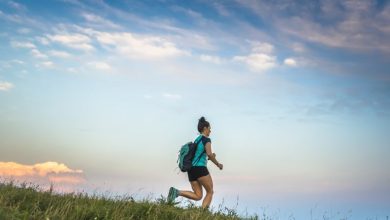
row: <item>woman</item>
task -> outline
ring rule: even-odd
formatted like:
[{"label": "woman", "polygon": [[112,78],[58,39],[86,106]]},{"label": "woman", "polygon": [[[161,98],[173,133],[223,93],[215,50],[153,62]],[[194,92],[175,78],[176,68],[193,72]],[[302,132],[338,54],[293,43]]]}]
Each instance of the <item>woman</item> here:
[{"label": "woman", "polygon": [[194,143],[199,143],[192,163],[192,168],[187,172],[190,183],[193,191],[189,191],[179,190],[173,187],[170,188],[168,196],[168,201],[172,201],[179,196],[198,201],[202,199],[203,195],[202,186],[206,191],[206,195],[202,203],[202,208],[208,208],[211,202],[213,194],[213,182],[211,177],[207,168],[207,164],[206,153],[209,160],[210,160],[221,170],[223,169],[223,165],[216,160],[216,154],[212,152],[211,145],[211,141],[209,137],[211,132],[211,128],[209,122],[204,119],[206,118],[200,117],[198,124],[198,130],[200,134],[196,139]]}]

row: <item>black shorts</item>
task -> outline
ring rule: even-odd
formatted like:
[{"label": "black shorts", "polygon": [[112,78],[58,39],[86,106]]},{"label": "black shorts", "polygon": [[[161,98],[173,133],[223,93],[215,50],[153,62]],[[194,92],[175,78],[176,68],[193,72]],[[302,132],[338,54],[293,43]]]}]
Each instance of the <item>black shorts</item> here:
[{"label": "black shorts", "polygon": [[206,176],[210,173],[209,172],[206,166],[194,166],[187,172],[188,174],[188,178],[190,182],[193,181],[194,181],[201,177]]}]

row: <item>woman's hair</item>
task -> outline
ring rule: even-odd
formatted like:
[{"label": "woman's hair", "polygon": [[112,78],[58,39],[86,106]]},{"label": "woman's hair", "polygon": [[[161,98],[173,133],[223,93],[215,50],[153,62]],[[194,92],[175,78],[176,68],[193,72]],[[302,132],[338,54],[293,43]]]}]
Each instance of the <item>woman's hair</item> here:
[{"label": "woman's hair", "polygon": [[208,121],[206,121],[206,120],[203,116],[199,119],[198,126],[198,131],[201,133],[205,127],[209,127],[210,125]]}]

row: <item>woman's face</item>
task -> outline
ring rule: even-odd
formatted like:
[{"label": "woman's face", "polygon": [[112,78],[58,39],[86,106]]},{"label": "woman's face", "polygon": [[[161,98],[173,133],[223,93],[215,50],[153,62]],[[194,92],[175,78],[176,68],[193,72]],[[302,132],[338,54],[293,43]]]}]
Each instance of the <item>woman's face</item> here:
[{"label": "woman's face", "polygon": [[211,126],[207,127],[205,127],[204,130],[204,134],[207,136],[209,136],[211,132]]}]

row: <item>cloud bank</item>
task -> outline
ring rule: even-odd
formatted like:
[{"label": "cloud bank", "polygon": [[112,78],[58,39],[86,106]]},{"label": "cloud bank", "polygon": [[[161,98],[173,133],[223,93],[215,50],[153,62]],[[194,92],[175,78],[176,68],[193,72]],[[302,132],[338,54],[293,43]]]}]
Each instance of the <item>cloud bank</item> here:
[{"label": "cloud bank", "polygon": [[36,183],[43,186],[50,184],[54,184],[58,186],[62,190],[64,189],[69,190],[70,187],[86,182],[83,171],[78,169],[72,169],[62,163],[54,162],[48,161],[50,162],[38,163],[31,165],[22,164],[14,162],[0,162],[0,177],[6,179],[10,179],[22,182],[31,182]]}]

